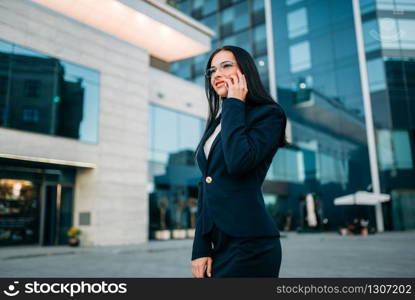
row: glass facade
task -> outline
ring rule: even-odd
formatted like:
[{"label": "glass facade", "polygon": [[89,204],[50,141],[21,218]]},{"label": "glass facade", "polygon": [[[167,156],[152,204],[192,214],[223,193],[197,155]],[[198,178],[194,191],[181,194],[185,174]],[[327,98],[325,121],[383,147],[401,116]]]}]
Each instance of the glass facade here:
[{"label": "glass facade", "polygon": [[[94,144],[98,143],[99,98],[99,75],[97,71],[55,58],[33,50],[0,40],[0,127],[75,139],[84,142]],[[7,245],[37,244],[44,245],[67,245],[67,231],[72,226],[74,186],[76,170],[73,168],[7,159],[0,159],[0,246]]]},{"label": "glass facade", "polygon": [[[315,230],[328,229],[335,230],[351,221],[355,217],[369,218],[374,226],[374,212],[365,208],[339,207],[334,206],[334,198],[362,190],[366,190],[371,182],[370,177],[363,104],[360,86],[357,54],[353,23],[353,13],[350,1],[288,1],[271,1],[271,12],[273,21],[274,49],[278,101],[284,107],[291,122],[292,146],[278,150],[267,176],[263,189],[268,195],[274,195],[277,214],[276,220],[280,228],[286,230]],[[308,201],[313,201],[314,211],[310,212]],[[310,222],[310,213],[316,216],[317,222]]]},{"label": "glass facade", "polygon": [[364,42],[367,61],[368,76],[375,131],[379,171],[382,191],[391,195],[393,199],[386,204],[385,211],[387,217],[385,223],[387,229],[404,229],[415,228],[413,221],[415,208],[415,172],[414,168],[415,148],[415,2],[406,0],[366,0],[361,2],[362,19],[364,35]]},{"label": "glass facade", "polygon": [[94,70],[48,56],[41,53],[0,40],[0,126],[10,128],[76,139],[84,142],[93,143],[98,143],[99,83],[99,73]]},{"label": "glass facade", "polygon": [[[264,86],[268,89],[269,85],[265,21],[264,0],[214,0],[210,1],[196,0],[178,0],[176,1],[168,1],[168,3],[194,18],[213,30],[216,34],[212,39],[212,49],[226,45],[231,45],[240,46],[252,54],[257,64]],[[171,72],[178,76],[204,86],[204,79],[203,74],[208,58],[208,53],[206,53],[195,57],[180,61],[175,62],[171,64]]]},{"label": "glass facade", "polygon": [[150,108],[149,129],[148,135],[149,139],[149,175],[148,173],[150,208],[150,238],[155,238],[156,231],[190,229],[195,228],[195,216],[197,205],[197,196],[198,182],[201,176],[200,171],[195,164],[194,151],[202,135],[206,121],[200,118],[152,104]]},{"label": "glass facade", "polygon": [[[352,0],[283,0],[271,1],[277,92],[278,101],[284,107],[291,122],[292,146],[278,150],[263,185],[264,198],[268,209],[279,225],[280,229],[293,230],[337,229],[350,223],[355,218],[369,219],[369,227],[376,227],[374,208],[367,206],[334,206],[334,198],[362,191],[372,191],[364,109],[354,24]],[[382,192],[392,195],[392,200],[382,205],[385,226],[386,230],[415,228],[410,212],[415,211],[415,173],[414,169],[415,125],[414,85],[415,75],[415,14],[415,3],[410,0],[360,0],[368,77],[375,131],[375,135]],[[213,41],[213,48],[228,43],[243,47],[254,55],[263,80],[268,83],[266,32],[264,1],[206,1],[218,9],[202,16],[192,14],[192,1],[175,1],[181,10],[201,21],[217,33]],[[172,64],[172,72],[180,76],[180,72],[187,74],[184,78],[203,84],[202,71],[207,54]],[[310,200],[313,204],[317,224],[310,223]]]}]

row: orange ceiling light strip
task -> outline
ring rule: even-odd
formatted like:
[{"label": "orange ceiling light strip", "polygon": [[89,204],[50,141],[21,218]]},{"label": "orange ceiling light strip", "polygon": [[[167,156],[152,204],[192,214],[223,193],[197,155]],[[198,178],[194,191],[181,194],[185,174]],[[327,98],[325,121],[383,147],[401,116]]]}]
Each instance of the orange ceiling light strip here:
[{"label": "orange ceiling light strip", "polygon": [[31,0],[34,2],[40,4],[74,19],[117,37],[132,43],[145,49],[152,55],[167,62],[183,59],[203,53],[209,50],[208,47],[190,38],[177,30],[162,23],[154,19],[115,0]]}]

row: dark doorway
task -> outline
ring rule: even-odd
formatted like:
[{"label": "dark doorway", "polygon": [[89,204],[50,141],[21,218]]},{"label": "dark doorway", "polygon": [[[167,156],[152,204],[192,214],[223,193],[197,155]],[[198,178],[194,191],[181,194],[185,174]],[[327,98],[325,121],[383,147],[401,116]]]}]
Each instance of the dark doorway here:
[{"label": "dark doorway", "polygon": [[67,232],[72,225],[73,195],[73,188],[70,186],[65,186],[61,184],[47,184],[45,187],[44,217],[43,245],[60,245],[67,244]]}]

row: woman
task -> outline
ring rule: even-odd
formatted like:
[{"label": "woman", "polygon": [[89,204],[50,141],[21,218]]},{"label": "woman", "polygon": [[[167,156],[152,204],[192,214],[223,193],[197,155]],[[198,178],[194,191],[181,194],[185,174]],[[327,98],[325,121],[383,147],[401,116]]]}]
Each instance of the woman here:
[{"label": "woman", "polygon": [[241,48],[233,46],[225,46],[214,51],[209,58],[206,68],[205,89],[209,104],[209,116],[205,131],[195,153],[196,162],[203,175],[199,185],[199,195],[196,228],[192,254],[192,272],[194,277],[278,277],[281,260],[281,248],[278,229],[266,210],[261,188],[263,181],[277,149],[288,144],[285,137],[286,116],[281,106],[272,99],[263,86],[253,59],[250,54]]}]

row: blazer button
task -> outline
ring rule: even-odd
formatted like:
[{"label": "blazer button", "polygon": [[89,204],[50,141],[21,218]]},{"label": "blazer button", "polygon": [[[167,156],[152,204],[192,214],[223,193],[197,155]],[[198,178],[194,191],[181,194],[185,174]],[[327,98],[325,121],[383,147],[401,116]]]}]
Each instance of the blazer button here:
[{"label": "blazer button", "polygon": [[205,180],[207,184],[208,183],[211,183],[212,182],[212,178],[209,176],[207,176]]}]

